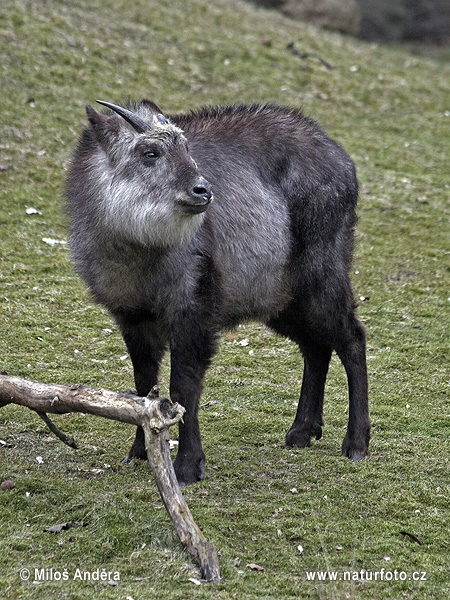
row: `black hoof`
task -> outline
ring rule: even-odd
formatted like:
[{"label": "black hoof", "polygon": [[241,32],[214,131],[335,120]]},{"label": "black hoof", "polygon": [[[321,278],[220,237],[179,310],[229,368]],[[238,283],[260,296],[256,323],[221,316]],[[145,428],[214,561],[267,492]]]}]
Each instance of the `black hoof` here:
[{"label": "black hoof", "polygon": [[292,449],[293,445],[300,448],[311,447],[311,438],[314,436],[317,441],[322,438],[322,429],[320,425],[309,426],[301,425],[296,425],[294,424],[288,432],[285,441],[285,449]]},{"label": "black hoof", "polygon": [[182,457],[178,454],[174,462],[174,470],[180,487],[184,487],[205,479],[205,457],[203,455],[196,459],[192,459],[191,457],[184,456]]},{"label": "black hoof", "polygon": [[142,428],[138,427],[136,431],[136,436],[134,441],[126,458],[122,462],[126,463],[130,462],[134,459],[147,460],[147,454],[145,446],[145,441],[144,432]]},{"label": "black hoof", "polygon": [[355,453],[351,458],[352,462],[356,462],[360,460],[366,456],[366,454],[360,453]]},{"label": "black hoof", "polygon": [[145,455],[139,454],[138,455],[131,452],[131,449],[130,452],[121,462],[124,464],[131,463],[135,460],[141,460],[146,461],[147,459],[147,455],[145,451]]},{"label": "black hoof", "polygon": [[365,436],[360,436],[358,440],[352,439],[347,435],[345,437],[342,446],[342,454],[353,462],[357,462],[369,454],[369,448],[368,450],[370,435],[368,432]]}]

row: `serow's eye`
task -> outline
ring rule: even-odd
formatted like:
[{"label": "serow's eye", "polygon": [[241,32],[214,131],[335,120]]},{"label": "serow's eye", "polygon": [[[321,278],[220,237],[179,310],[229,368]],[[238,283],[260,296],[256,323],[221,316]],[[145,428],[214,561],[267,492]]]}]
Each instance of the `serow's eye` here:
[{"label": "serow's eye", "polygon": [[155,162],[160,156],[160,153],[156,150],[152,150],[148,149],[143,152],[144,161],[150,164]]}]

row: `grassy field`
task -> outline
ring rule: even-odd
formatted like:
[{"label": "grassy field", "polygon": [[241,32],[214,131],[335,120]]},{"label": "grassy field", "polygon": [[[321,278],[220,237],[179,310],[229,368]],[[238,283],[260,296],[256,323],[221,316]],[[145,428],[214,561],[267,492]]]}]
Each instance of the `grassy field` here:
[{"label": "grassy field", "polygon": [[[11,599],[282,599],[448,599],[450,592],[450,434],[450,251],[449,216],[450,62],[416,57],[401,50],[367,45],[230,0],[134,0],[2,0],[0,7],[0,368],[12,374],[47,382],[92,384],[124,391],[133,387],[131,364],[119,334],[106,313],[93,303],[69,264],[61,192],[67,162],[85,117],[84,105],[102,99],[117,103],[147,95],[168,112],[207,104],[262,101],[300,106],[344,146],[356,161],[361,187],[357,244],[352,275],[360,313],[367,329],[372,425],[371,456],[355,464],[339,456],[347,418],[347,391],[342,365],[333,357],[326,392],[324,437],[307,450],[285,451],[284,436],[293,419],[301,382],[301,360],[294,346],[255,324],[245,324],[225,336],[206,381],[200,417],[207,462],[206,480],[183,491],[195,518],[219,551],[224,580],[216,586],[190,581],[200,575],[178,542],[146,463],[121,464],[135,435],[132,427],[81,415],[57,416],[54,421],[81,445],[77,452],[60,444],[33,412],[9,405],[0,411],[0,480],[13,479],[16,488],[0,492],[0,596]],[[79,581],[77,571],[120,573],[120,581]],[[82,523],[66,531],[51,534],[44,529],[63,522]],[[161,388],[167,394],[168,364],[164,365]],[[45,570],[46,581],[35,583],[35,569]],[[30,570],[30,580],[21,581],[21,568]],[[319,581],[321,571],[330,571],[326,581]],[[58,573],[67,573],[68,581],[57,581]]]}]

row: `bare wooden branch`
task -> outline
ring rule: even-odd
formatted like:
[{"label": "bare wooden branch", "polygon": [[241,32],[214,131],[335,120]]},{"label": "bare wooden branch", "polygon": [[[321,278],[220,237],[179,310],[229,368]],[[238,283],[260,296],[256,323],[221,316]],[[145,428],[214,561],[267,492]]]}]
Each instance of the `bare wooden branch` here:
[{"label": "bare wooden branch", "polygon": [[48,416],[47,414],[42,412],[36,413],[41,417],[44,422],[53,433],[65,444],[74,449],[78,449],[78,446],[73,438],[68,436],[61,431],[53,422]]},{"label": "bare wooden branch", "polygon": [[103,389],[77,385],[68,386],[35,382],[12,376],[0,375],[0,407],[13,403],[27,407],[39,413],[62,414],[76,412],[86,413],[143,427],[144,431],[148,458],[160,494],[181,541],[193,559],[199,564],[202,576],[207,581],[220,582],[221,576],[217,553],[213,545],[207,541],[195,522],[182,494],[174,471],[169,448],[169,428],[180,420],[184,413],[184,408],[168,399],[144,398]]}]

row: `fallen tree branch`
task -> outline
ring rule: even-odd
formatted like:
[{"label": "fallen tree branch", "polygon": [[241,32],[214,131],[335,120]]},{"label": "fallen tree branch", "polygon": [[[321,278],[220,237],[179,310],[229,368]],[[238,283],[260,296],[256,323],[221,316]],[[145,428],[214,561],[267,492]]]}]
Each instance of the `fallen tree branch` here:
[{"label": "fallen tree branch", "polygon": [[42,412],[37,412],[37,413],[52,432],[65,444],[74,449],[78,449],[78,446],[73,438],[68,436],[61,431],[51,420],[46,413]]},{"label": "fallen tree branch", "polygon": [[160,494],[182,543],[200,567],[202,577],[209,581],[220,582],[221,576],[217,553],[213,545],[207,541],[195,522],[182,494],[174,471],[169,448],[169,428],[180,420],[184,413],[184,408],[166,399],[136,397],[131,394],[122,394],[100,388],[95,388],[79,385],[68,386],[52,384],[45,384],[12,376],[0,375],[0,408],[11,403],[27,407],[39,413],[63,414],[77,412],[86,413],[143,427],[148,458]]}]

